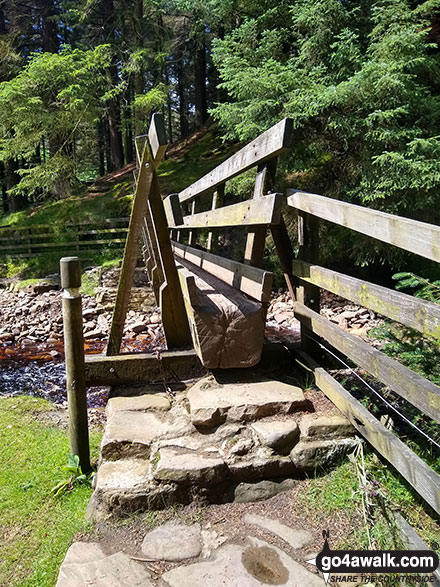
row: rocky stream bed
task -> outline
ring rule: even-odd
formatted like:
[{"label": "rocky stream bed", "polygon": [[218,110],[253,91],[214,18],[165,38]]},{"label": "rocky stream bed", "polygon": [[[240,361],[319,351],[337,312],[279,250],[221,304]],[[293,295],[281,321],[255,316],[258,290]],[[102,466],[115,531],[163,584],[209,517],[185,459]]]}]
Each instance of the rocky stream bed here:
[{"label": "rocky stream bed", "polygon": [[[51,401],[59,408],[66,409],[65,371],[63,360],[63,328],[60,290],[56,275],[51,278],[15,292],[13,285],[0,290],[0,395],[14,396],[24,394],[42,397]],[[137,280],[133,289],[122,345],[122,352],[146,352],[165,348],[165,341],[159,312],[151,292],[146,285],[143,273],[138,271]],[[101,275],[94,296],[83,295],[84,338],[86,353],[99,353],[105,349],[114,302],[118,273],[116,269]],[[382,320],[372,312],[326,293],[322,301],[321,314],[340,326],[358,336],[365,337],[369,329],[379,324]],[[288,293],[280,290],[274,294],[268,309],[266,335],[269,340],[285,340],[293,342],[299,339],[299,322],[294,318],[292,304]],[[100,423],[104,417],[103,410],[108,398],[108,388],[97,387],[88,389],[88,403],[92,422]]]}]

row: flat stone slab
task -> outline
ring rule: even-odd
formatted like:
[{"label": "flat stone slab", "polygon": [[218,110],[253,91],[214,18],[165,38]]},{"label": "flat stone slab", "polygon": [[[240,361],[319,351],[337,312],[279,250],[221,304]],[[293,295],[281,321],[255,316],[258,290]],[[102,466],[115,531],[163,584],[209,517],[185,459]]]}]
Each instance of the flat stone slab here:
[{"label": "flat stone slab", "polygon": [[302,441],[297,444],[290,453],[290,457],[295,466],[299,469],[304,470],[311,470],[331,464],[338,458],[353,450],[357,445],[359,441],[355,438],[347,438],[343,439]]},{"label": "flat stone slab", "polygon": [[342,415],[334,414],[335,415],[317,414],[307,414],[302,416],[299,425],[302,435],[306,437],[343,437],[352,436],[355,434],[355,430],[347,418]]},{"label": "flat stone slab", "polygon": [[199,556],[202,550],[202,538],[200,525],[197,523],[189,526],[177,521],[171,521],[147,533],[144,539],[141,547],[142,553],[145,557],[153,560],[170,561],[181,561]]},{"label": "flat stone slab", "polygon": [[267,587],[267,585],[283,585],[290,587],[323,587],[326,583],[317,575],[312,573],[281,550],[276,547],[258,539],[249,537],[244,545],[232,544],[226,544],[218,549],[211,560],[196,563],[176,568],[165,573],[161,578],[171,587],[234,587]]},{"label": "flat stone slab", "polygon": [[106,408],[107,417],[110,418],[117,412],[124,411],[140,411],[144,412],[157,410],[158,411],[168,411],[171,406],[170,400],[162,394],[152,393],[131,397],[122,397],[124,396],[113,397],[109,399]]},{"label": "flat stone slab", "polygon": [[141,564],[137,563],[124,553],[120,552],[110,555],[105,555],[98,543],[75,543],[70,548],[61,566],[56,587],[128,587],[153,587],[150,574]]},{"label": "flat stone slab", "polygon": [[278,452],[288,453],[293,447],[299,439],[300,433],[299,427],[294,420],[282,421],[272,420],[274,421],[266,421],[256,422],[251,425],[252,429],[254,430],[262,444]]},{"label": "flat stone slab", "polygon": [[226,478],[228,471],[223,459],[203,453],[192,452],[174,447],[164,447],[159,450],[159,459],[153,474],[155,479],[163,481],[172,481],[178,483],[193,483],[204,486],[217,484]]},{"label": "flat stone slab", "polygon": [[142,491],[147,487],[149,478],[149,462],[141,459],[120,459],[122,460],[104,462],[100,465],[97,476],[96,491],[106,491],[131,492]]},{"label": "flat stone slab", "polygon": [[313,542],[313,535],[309,532],[305,530],[292,528],[282,523],[278,520],[265,517],[253,514],[246,514],[243,519],[246,524],[255,525],[281,538],[294,549],[300,549]]},{"label": "flat stone slab", "polygon": [[212,376],[199,381],[189,390],[187,395],[190,405],[191,418],[194,425],[201,427],[216,427],[228,420],[234,422],[246,422],[256,420],[276,414],[287,414],[304,407],[306,403],[303,392],[300,388],[277,381],[266,379],[250,382],[219,384]]},{"label": "flat stone slab", "polygon": [[189,416],[182,408],[178,413],[166,412],[167,413],[134,411],[116,411],[107,422],[105,432],[101,446],[101,455],[104,460],[112,460],[126,457],[133,458],[139,457],[148,458],[152,442],[158,438],[167,437],[182,436],[189,433],[193,430]]}]

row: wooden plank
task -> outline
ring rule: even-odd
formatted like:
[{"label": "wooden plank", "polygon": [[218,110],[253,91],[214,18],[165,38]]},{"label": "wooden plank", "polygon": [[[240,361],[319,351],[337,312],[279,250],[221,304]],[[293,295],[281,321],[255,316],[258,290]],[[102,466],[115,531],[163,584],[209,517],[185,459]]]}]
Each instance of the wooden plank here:
[{"label": "wooden plank", "polygon": [[174,226],[179,225],[183,223],[183,217],[178,194],[169,194],[163,201],[164,205],[165,213],[167,220],[168,226]]},{"label": "wooden plank", "polygon": [[208,273],[216,277],[222,281],[259,301],[268,302],[270,298],[272,284],[273,274],[268,271],[227,259],[209,252],[193,248],[176,242],[172,242],[173,250],[176,257],[183,259],[202,269]]},{"label": "wooden plank", "polygon": [[152,116],[148,132],[148,136],[151,152],[155,167],[157,168],[159,164],[162,160],[168,145],[164,123],[162,114],[156,112]]},{"label": "wooden plank", "polygon": [[213,228],[217,227],[248,226],[274,224],[279,222],[281,209],[283,198],[282,194],[272,194],[258,200],[252,200],[241,202],[220,208],[186,216],[183,219],[183,224],[172,228]]},{"label": "wooden plank", "polygon": [[202,375],[204,371],[194,350],[187,350],[183,351],[164,351],[159,354],[161,362],[154,353],[125,354],[108,357],[104,355],[85,355],[85,373],[87,386],[104,385],[113,385],[132,384],[146,382],[163,382],[164,374],[167,381],[173,380],[177,377],[182,380],[189,379]]},{"label": "wooden plank", "polygon": [[440,339],[440,305],[433,303],[381,286],[336,272],[317,265],[298,260],[293,260],[293,273],[302,280],[315,285],[367,308],[418,331],[425,335]]},{"label": "wooden plank", "polygon": [[351,204],[319,195],[293,190],[288,190],[288,205],[323,219],[348,228],[432,260],[440,262],[440,227],[438,226]]},{"label": "wooden plank", "polygon": [[121,345],[126,316],[128,308],[135,269],[137,261],[141,232],[146,206],[151,189],[154,173],[154,168],[151,164],[147,164],[150,160],[149,148],[146,146],[143,153],[136,190],[134,195],[128,233],[126,241],[115,303],[109,335],[109,339],[106,351],[107,356],[111,356],[119,354]]},{"label": "wooden plank", "polygon": [[0,234],[4,234],[6,232],[11,232],[13,233],[21,231],[26,231],[38,229],[45,230],[53,231],[54,227],[61,228],[68,227],[92,225],[96,226],[107,225],[113,223],[123,222],[128,224],[129,220],[129,217],[121,217],[119,218],[115,218],[105,219],[101,221],[88,221],[73,223],[68,223],[60,225],[58,224],[31,225],[13,227],[9,225],[7,226],[0,226]]},{"label": "wooden plank", "polygon": [[440,423],[440,388],[436,385],[387,356],[359,338],[350,334],[327,320],[312,310],[298,303],[294,303],[294,315],[315,334],[326,340],[334,347],[387,386],[399,395],[411,403],[424,413],[436,421]]},{"label": "wooden plank", "polygon": [[299,361],[303,361],[313,372],[316,384],[350,421],[353,425],[384,458],[392,464],[395,468],[412,486],[419,494],[436,512],[440,514],[440,476],[411,450],[380,422],[358,401],[346,390],[336,380],[305,353],[298,353]]},{"label": "wooden plank", "polygon": [[[401,537],[411,550],[430,550],[430,547],[421,538],[418,534],[398,511],[394,511],[393,516],[400,533]],[[433,583],[429,583],[435,587],[440,587],[440,567],[432,574],[434,579]]]},{"label": "wooden plank", "polygon": [[152,223],[154,230],[160,255],[164,277],[164,282],[160,288],[159,293],[162,321],[168,349],[184,348],[193,345],[177,270],[174,259],[165,212],[156,173],[154,173],[149,202]]},{"label": "wooden plank", "polygon": [[[92,244],[96,245],[101,244],[101,245],[110,244],[124,244],[126,239],[107,239],[105,240],[96,240],[78,241],[58,242],[40,243],[36,243],[31,245],[32,249],[63,248],[76,248],[78,244],[84,246]],[[12,244],[9,246],[1,246],[0,251],[29,250],[29,244],[21,245],[16,245]]]},{"label": "wooden plank", "polygon": [[290,146],[293,127],[292,119],[285,118],[262,134],[214,169],[179,194],[179,198],[181,203],[192,199],[216,187],[249,169],[274,157],[287,150]]}]

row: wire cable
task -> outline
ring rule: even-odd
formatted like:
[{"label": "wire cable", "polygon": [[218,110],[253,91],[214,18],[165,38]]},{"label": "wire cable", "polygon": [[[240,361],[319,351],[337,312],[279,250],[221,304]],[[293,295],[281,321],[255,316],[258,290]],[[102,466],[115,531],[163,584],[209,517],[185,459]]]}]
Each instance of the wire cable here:
[{"label": "wire cable", "polygon": [[440,444],[438,443],[412,422],[403,414],[374,389],[368,382],[361,377],[358,373],[339,357],[333,352],[319,341],[313,337],[307,334],[305,334],[308,338],[315,342],[318,346],[335,358],[338,361],[362,382],[367,387],[383,402],[403,420],[423,436],[431,443],[440,449]]}]

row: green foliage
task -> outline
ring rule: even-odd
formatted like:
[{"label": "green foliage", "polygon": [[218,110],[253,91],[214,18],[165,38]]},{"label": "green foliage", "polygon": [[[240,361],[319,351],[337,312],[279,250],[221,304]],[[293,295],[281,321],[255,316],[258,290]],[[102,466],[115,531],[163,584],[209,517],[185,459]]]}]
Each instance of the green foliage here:
[{"label": "green foliage", "polygon": [[96,473],[94,472],[87,475],[82,472],[78,455],[76,455],[69,453],[68,456],[67,465],[63,466],[62,470],[70,473],[69,479],[61,481],[52,488],[52,492],[55,498],[59,498],[66,493],[73,490],[76,486],[85,485],[92,486],[92,480]]},{"label": "green foliage", "polygon": [[[247,140],[254,137],[286,115],[293,119],[295,136],[292,155],[286,164],[288,172],[302,173],[301,188],[432,222],[440,221],[438,194],[440,186],[440,138],[437,130],[440,124],[439,53],[430,38],[430,19],[435,18],[440,9],[439,1],[424,2],[413,9],[407,0],[364,0],[360,2],[331,0],[292,0],[268,9],[262,2],[260,16],[247,19],[223,39],[214,41],[213,56],[229,99],[212,110],[212,114],[220,122],[226,137]],[[360,263],[390,256],[390,248],[364,241],[357,235],[344,240],[344,252]]]},{"label": "green foliage", "polygon": [[[84,50],[64,48],[60,53],[36,53],[31,56],[27,64],[15,78],[0,84],[0,126],[2,133],[0,144],[0,160],[23,158],[28,164],[18,171],[22,179],[13,189],[12,193],[40,197],[50,193],[65,197],[75,185],[75,171],[82,157],[81,144],[82,134],[90,132],[90,125],[96,123],[106,97],[106,84],[105,69],[111,64],[108,45],[101,45],[92,50]],[[45,140],[48,141],[51,156],[41,163],[35,155]],[[74,154],[73,145],[75,140],[77,147]]]},{"label": "green foliage", "polygon": [[410,289],[414,290],[414,296],[436,303],[440,303],[440,279],[432,282],[425,278],[416,275],[410,272],[400,272],[392,276],[393,279],[397,281],[396,289],[401,290]]}]

